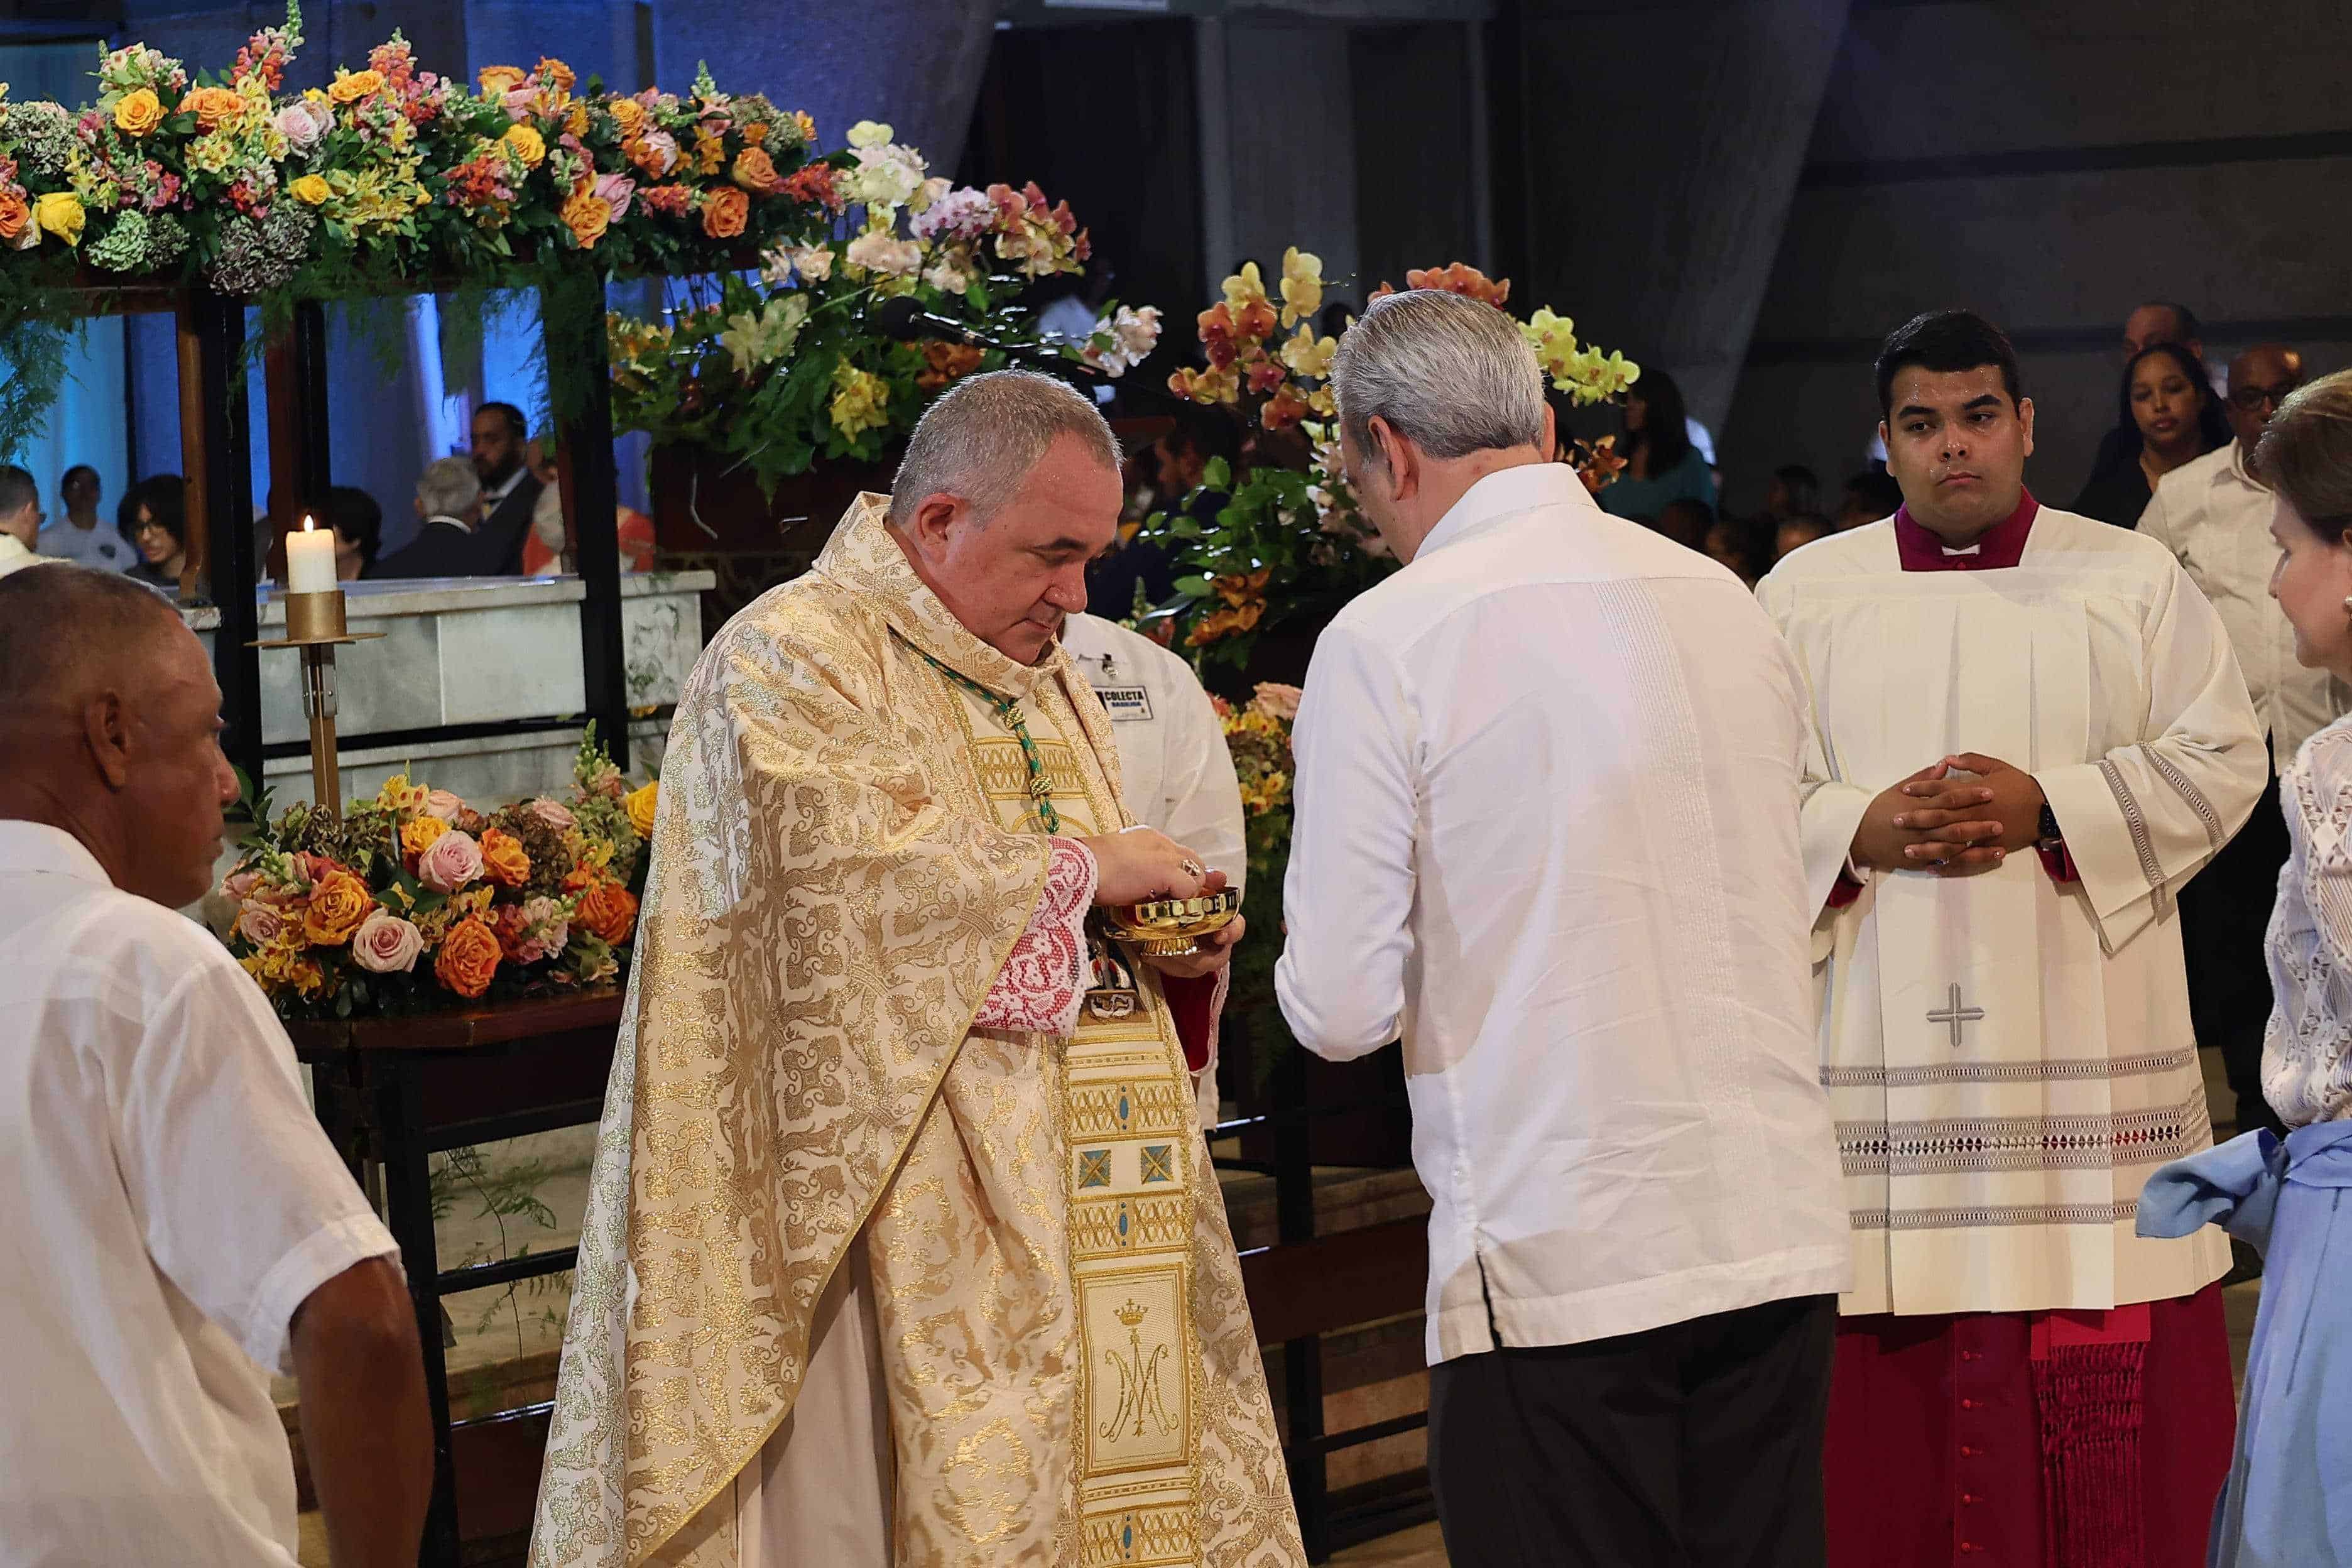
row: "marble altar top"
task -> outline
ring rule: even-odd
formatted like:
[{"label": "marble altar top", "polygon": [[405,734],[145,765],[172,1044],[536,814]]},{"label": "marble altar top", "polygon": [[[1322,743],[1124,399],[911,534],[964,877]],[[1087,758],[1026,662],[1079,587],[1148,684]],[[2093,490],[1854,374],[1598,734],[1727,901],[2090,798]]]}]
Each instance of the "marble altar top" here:
[{"label": "marble altar top", "polygon": [[[363,581],[346,584],[348,622],[366,620],[582,602],[585,597],[584,582],[575,575],[535,577],[457,578]],[[716,585],[716,574],[709,571],[625,573],[619,581],[623,600],[708,591]],[[257,592],[259,626],[284,626],[286,606],[271,587]],[[193,631],[216,630],[221,616],[216,606],[183,607],[181,616]]]}]

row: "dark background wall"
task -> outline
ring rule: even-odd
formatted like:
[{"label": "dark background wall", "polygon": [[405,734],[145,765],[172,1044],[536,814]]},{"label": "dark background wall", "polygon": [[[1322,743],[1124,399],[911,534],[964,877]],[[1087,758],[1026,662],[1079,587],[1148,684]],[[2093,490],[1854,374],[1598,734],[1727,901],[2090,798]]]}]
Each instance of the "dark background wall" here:
[{"label": "dark background wall", "polygon": [[2209,353],[2217,360],[2273,336],[2302,345],[2315,374],[2352,363],[2352,315],[2342,259],[2352,247],[2352,23],[2335,0],[2230,6],[2178,0],[1973,0],[1948,4],[1856,4],[1838,48],[1718,451],[1738,503],[1754,506],[1771,465],[1805,460],[1830,480],[1858,467],[1877,414],[1865,364],[1876,339],[1916,310],[1958,304],[1984,310],[2015,335],[2039,414],[2040,448],[2028,475],[2044,499],[2063,505],[2082,483],[2099,435],[2115,418],[2121,320],[2142,299],[2176,296],[2205,318]]}]

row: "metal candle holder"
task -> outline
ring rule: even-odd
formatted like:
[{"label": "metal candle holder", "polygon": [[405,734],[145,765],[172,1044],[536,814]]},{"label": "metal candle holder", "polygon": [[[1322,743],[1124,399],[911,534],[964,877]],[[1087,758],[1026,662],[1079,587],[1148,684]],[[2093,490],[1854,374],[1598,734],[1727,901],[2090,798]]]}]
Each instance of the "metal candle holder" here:
[{"label": "metal candle holder", "polygon": [[286,608],[286,635],[283,638],[258,640],[247,646],[264,649],[293,647],[301,649],[303,664],[302,704],[309,724],[314,806],[340,816],[341,795],[337,754],[335,647],[383,637],[385,633],[350,633],[346,621],[346,595],[339,588],[331,591],[287,594],[281,597]]}]

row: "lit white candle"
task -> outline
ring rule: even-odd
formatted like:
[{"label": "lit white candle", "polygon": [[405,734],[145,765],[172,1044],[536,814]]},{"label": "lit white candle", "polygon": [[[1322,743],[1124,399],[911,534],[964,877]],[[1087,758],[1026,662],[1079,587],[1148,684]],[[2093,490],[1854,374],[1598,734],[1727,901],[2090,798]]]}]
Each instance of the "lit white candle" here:
[{"label": "lit white candle", "polygon": [[296,594],[331,592],[339,589],[334,534],[331,530],[316,530],[314,520],[306,515],[302,531],[289,533],[286,540],[289,592]]}]

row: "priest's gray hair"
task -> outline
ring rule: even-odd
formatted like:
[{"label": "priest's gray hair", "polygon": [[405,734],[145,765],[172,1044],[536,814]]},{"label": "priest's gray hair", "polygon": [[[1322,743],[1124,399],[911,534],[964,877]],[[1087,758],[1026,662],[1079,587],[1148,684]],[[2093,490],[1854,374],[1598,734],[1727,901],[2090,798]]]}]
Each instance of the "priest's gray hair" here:
[{"label": "priest's gray hair", "polygon": [[969,376],[956,383],[922,415],[910,437],[893,485],[888,517],[892,526],[906,526],[925,500],[942,493],[965,500],[974,520],[983,525],[1017,492],[1024,478],[1057,437],[1070,434],[1092,449],[1105,466],[1116,471],[1121,462],[1118,443],[1096,404],[1067,383],[1034,371],[1004,370]]},{"label": "priest's gray hair", "polygon": [[481,499],[482,492],[478,474],[469,458],[449,457],[433,460],[422,472],[416,485],[416,497],[425,515],[464,519]]},{"label": "priest's gray hair", "polygon": [[1339,341],[1332,378],[1343,433],[1357,453],[1376,463],[1381,456],[1370,435],[1370,421],[1378,416],[1434,459],[1455,459],[1478,451],[1541,444],[1546,407],[1542,377],[1533,347],[1504,310],[1443,290],[1413,289],[1374,300]]}]

